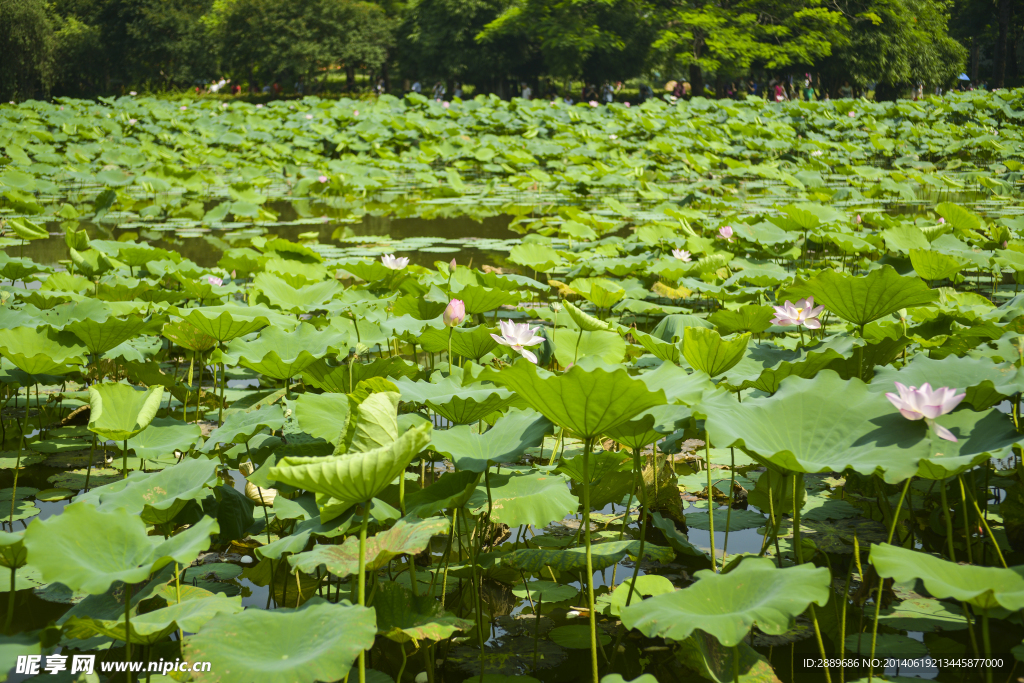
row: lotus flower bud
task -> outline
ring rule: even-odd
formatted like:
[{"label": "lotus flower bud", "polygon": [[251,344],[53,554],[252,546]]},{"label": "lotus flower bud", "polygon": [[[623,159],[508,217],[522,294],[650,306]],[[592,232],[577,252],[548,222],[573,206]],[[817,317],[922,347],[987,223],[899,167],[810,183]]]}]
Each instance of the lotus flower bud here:
[{"label": "lotus flower bud", "polygon": [[453,299],[449,303],[444,312],[443,319],[445,326],[449,327],[453,327],[461,325],[466,316],[465,306],[463,300]]},{"label": "lotus flower bud", "polygon": [[453,274],[454,273],[457,267],[456,259],[453,258],[449,265],[450,270]]}]

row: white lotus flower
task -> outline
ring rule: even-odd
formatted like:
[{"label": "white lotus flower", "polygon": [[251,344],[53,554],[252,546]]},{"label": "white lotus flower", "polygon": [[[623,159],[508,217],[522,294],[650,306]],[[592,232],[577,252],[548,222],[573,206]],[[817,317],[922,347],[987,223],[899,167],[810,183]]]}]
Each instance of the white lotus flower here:
[{"label": "white lotus flower", "polygon": [[528,360],[536,364],[538,360],[535,354],[529,351],[524,347],[538,345],[543,342],[544,338],[536,335],[537,328],[531,328],[528,323],[517,324],[510,320],[498,322],[503,335],[490,334],[497,343],[510,347]]},{"label": "white lotus flower", "polygon": [[685,250],[673,249],[672,252],[672,256],[677,259],[683,262],[691,262],[691,253]]},{"label": "white lotus flower", "polygon": [[405,257],[396,257],[392,254],[386,254],[381,257],[381,262],[387,267],[393,270],[400,270],[406,267],[409,263],[409,259]]}]

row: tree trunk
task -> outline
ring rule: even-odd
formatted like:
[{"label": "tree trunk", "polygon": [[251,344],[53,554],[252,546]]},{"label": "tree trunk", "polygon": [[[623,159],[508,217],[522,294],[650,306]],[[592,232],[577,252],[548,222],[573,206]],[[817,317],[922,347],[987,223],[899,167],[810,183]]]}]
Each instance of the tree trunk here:
[{"label": "tree trunk", "polygon": [[355,67],[350,64],[346,64],[345,68],[346,74],[346,90],[351,93],[355,87]]},{"label": "tree trunk", "polygon": [[971,57],[971,71],[970,73],[972,81],[977,82],[978,78],[980,46],[976,38],[972,36],[971,41],[971,49],[970,53]]},{"label": "tree trunk", "polygon": [[691,96],[695,97],[700,96],[704,96],[704,81],[701,67],[698,64],[694,63],[689,65],[689,74],[691,89]]},{"label": "tree trunk", "polygon": [[1013,0],[998,0],[999,30],[995,50],[994,79],[994,87],[1000,88],[1004,87],[1008,47],[1008,34],[1013,13]]}]

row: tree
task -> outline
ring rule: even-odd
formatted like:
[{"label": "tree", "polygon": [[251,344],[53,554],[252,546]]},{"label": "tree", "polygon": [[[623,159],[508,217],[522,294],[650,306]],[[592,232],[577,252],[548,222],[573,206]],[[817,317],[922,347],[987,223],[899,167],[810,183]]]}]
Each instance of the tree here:
[{"label": "tree", "polygon": [[677,67],[687,67],[693,95],[703,95],[705,72],[716,72],[720,84],[726,75],[740,75],[755,67],[770,70],[782,69],[797,64],[811,64],[832,52],[833,46],[844,44],[846,21],[842,13],[819,5],[815,0],[785,0],[770,3],[763,0],[714,1],[700,0],[689,2],[671,0],[655,8],[660,28],[654,47],[656,62],[670,72]]},{"label": "tree", "polygon": [[52,63],[53,27],[43,0],[0,0],[0,97],[3,101],[45,96],[52,82]]},{"label": "tree", "polygon": [[967,53],[964,47],[947,34],[948,16],[945,6],[934,0],[858,0],[848,4],[846,11],[855,18],[851,23],[850,40],[819,66],[824,77],[834,85],[845,79],[863,86],[876,81],[875,98],[881,100],[893,100],[918,81],[930,86],[949,86],[964,67]]}]

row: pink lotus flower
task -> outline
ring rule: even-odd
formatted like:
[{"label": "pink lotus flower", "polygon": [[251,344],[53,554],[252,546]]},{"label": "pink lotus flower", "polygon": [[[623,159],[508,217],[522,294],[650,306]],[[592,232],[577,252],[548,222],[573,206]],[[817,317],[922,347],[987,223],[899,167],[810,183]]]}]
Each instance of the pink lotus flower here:
[{"label": "pink lotus flower", "polygon": [[223,279],[215,276],[207,276],[207,281],[210,285],[219,286],[223,286]]},{"label": "pink lotus flower", "polygon": [[945,219],[942,217],[941,216],[938,220],[939,225],[940,224],[944,224],[945,223]]},{"label": "pink lotus flower", "polygon": [[181,111],[185,111],[187,110],[187,106],[181,106],[180,109]]},{"label": "pink lotus flower", "polygon": [[848,117],[852,118],[856,116],[856,113],[853,111],[851,111],[847,113]]},{"label": "pink lotus flower", "polygon": [[627,108],[631,107],[630,101],[629,103],[628,101],[624,103],[624,106]]},{"label": "pink lotus flower", "polygon": [[726,241],[733,242],[732,237],[734,232],[731,226],[724,226],[719,229],[719,234],[722,238],[728,240]]},{"label": "pink lotus flower", "polygon": [[400,270],[405,268],[409,264],[409,259],[405,257],[396,257],[392,254],[386,254],[381,256],[381,262],[388,268],[395,270]]},{"label": "pink lotus flower", "polygon": [[359,112],[358,110],[354,110],[353,115],[354,117],[358,117],[359,116]]},{"label": "pink lotus flower", "polygon": [[442,103],[444,108],[447,109],[450,107],[450,103],[446,101],[445,101]]},{"label": "pink lotus flower", "polygon": [[327,183],[329,179],[326,175],[320,175],[317,180],[321,183]]},{"label": "pink lotus flower", "polygon": [[305,118],[308,120],[310,120],[314,117],[310,114],[307,114]]},{"label": "pink lotus flower", "polygon": [[953,442],[957,442],[957,438],[947,429],[934,422],[935,418],[950,412],[965,398],[965,393],[956,394],[954,388],[944,387],[933,390],[928,382],[919,387],[907,387],[897,381],[895,385],[899,393],[886,393],[886,396],[905,418],[911,420],[919,420],[924,419],[929,426],[935,430],[935,434],[941,438]]},{"label": "pink lotus flower", "polygon": [[855,223],[857,224],[861,224],[862,223],[862,219],[861,215],[858,214],[855,219]]},{"label": "pink lotus flower", "polygon": [[774,306],[776,317],[770,322],[782,326],[803,326],[809,329],[818,329],[822,326],[818,317],[824,309],[824,306],[814,307],[813,296],[797,301],[795,305],[787,300],[783,306]]},{"label": "pink lotus flower", "polygon": [[672,252],[672,256],[677,259],[683,262],[691,262],[691,253],[685,250],[673,249]]},{"label": "pink lotus flower", "polygon": [[461,325],[466,316],[465,305],[463,301],[458,299],[454,299],[450,301],[443,314],[443,321],[446,327],[453,327]]},{"label": "pink lotus flower", "polygon": [[598,107],[598,102],[594,101],[590,101],[589,104],[590,106],[595,108]]},{"label": "pink lotus flower", "polygon": [[130,125],[134,125],[137,123],[137,119],[136,119],[133,118],[128,121]]},{"label": "pink lotus flower", "polygon": [[529,351],[525,347],[542,343],[545,339],[536,335],[537,328],[531,328],[528,323],[517,324],[510,320],[498,322],[503,335],[491,334],[492,338],[499,344],[510,347],[532,363],[538,363],[536,355]]}]

